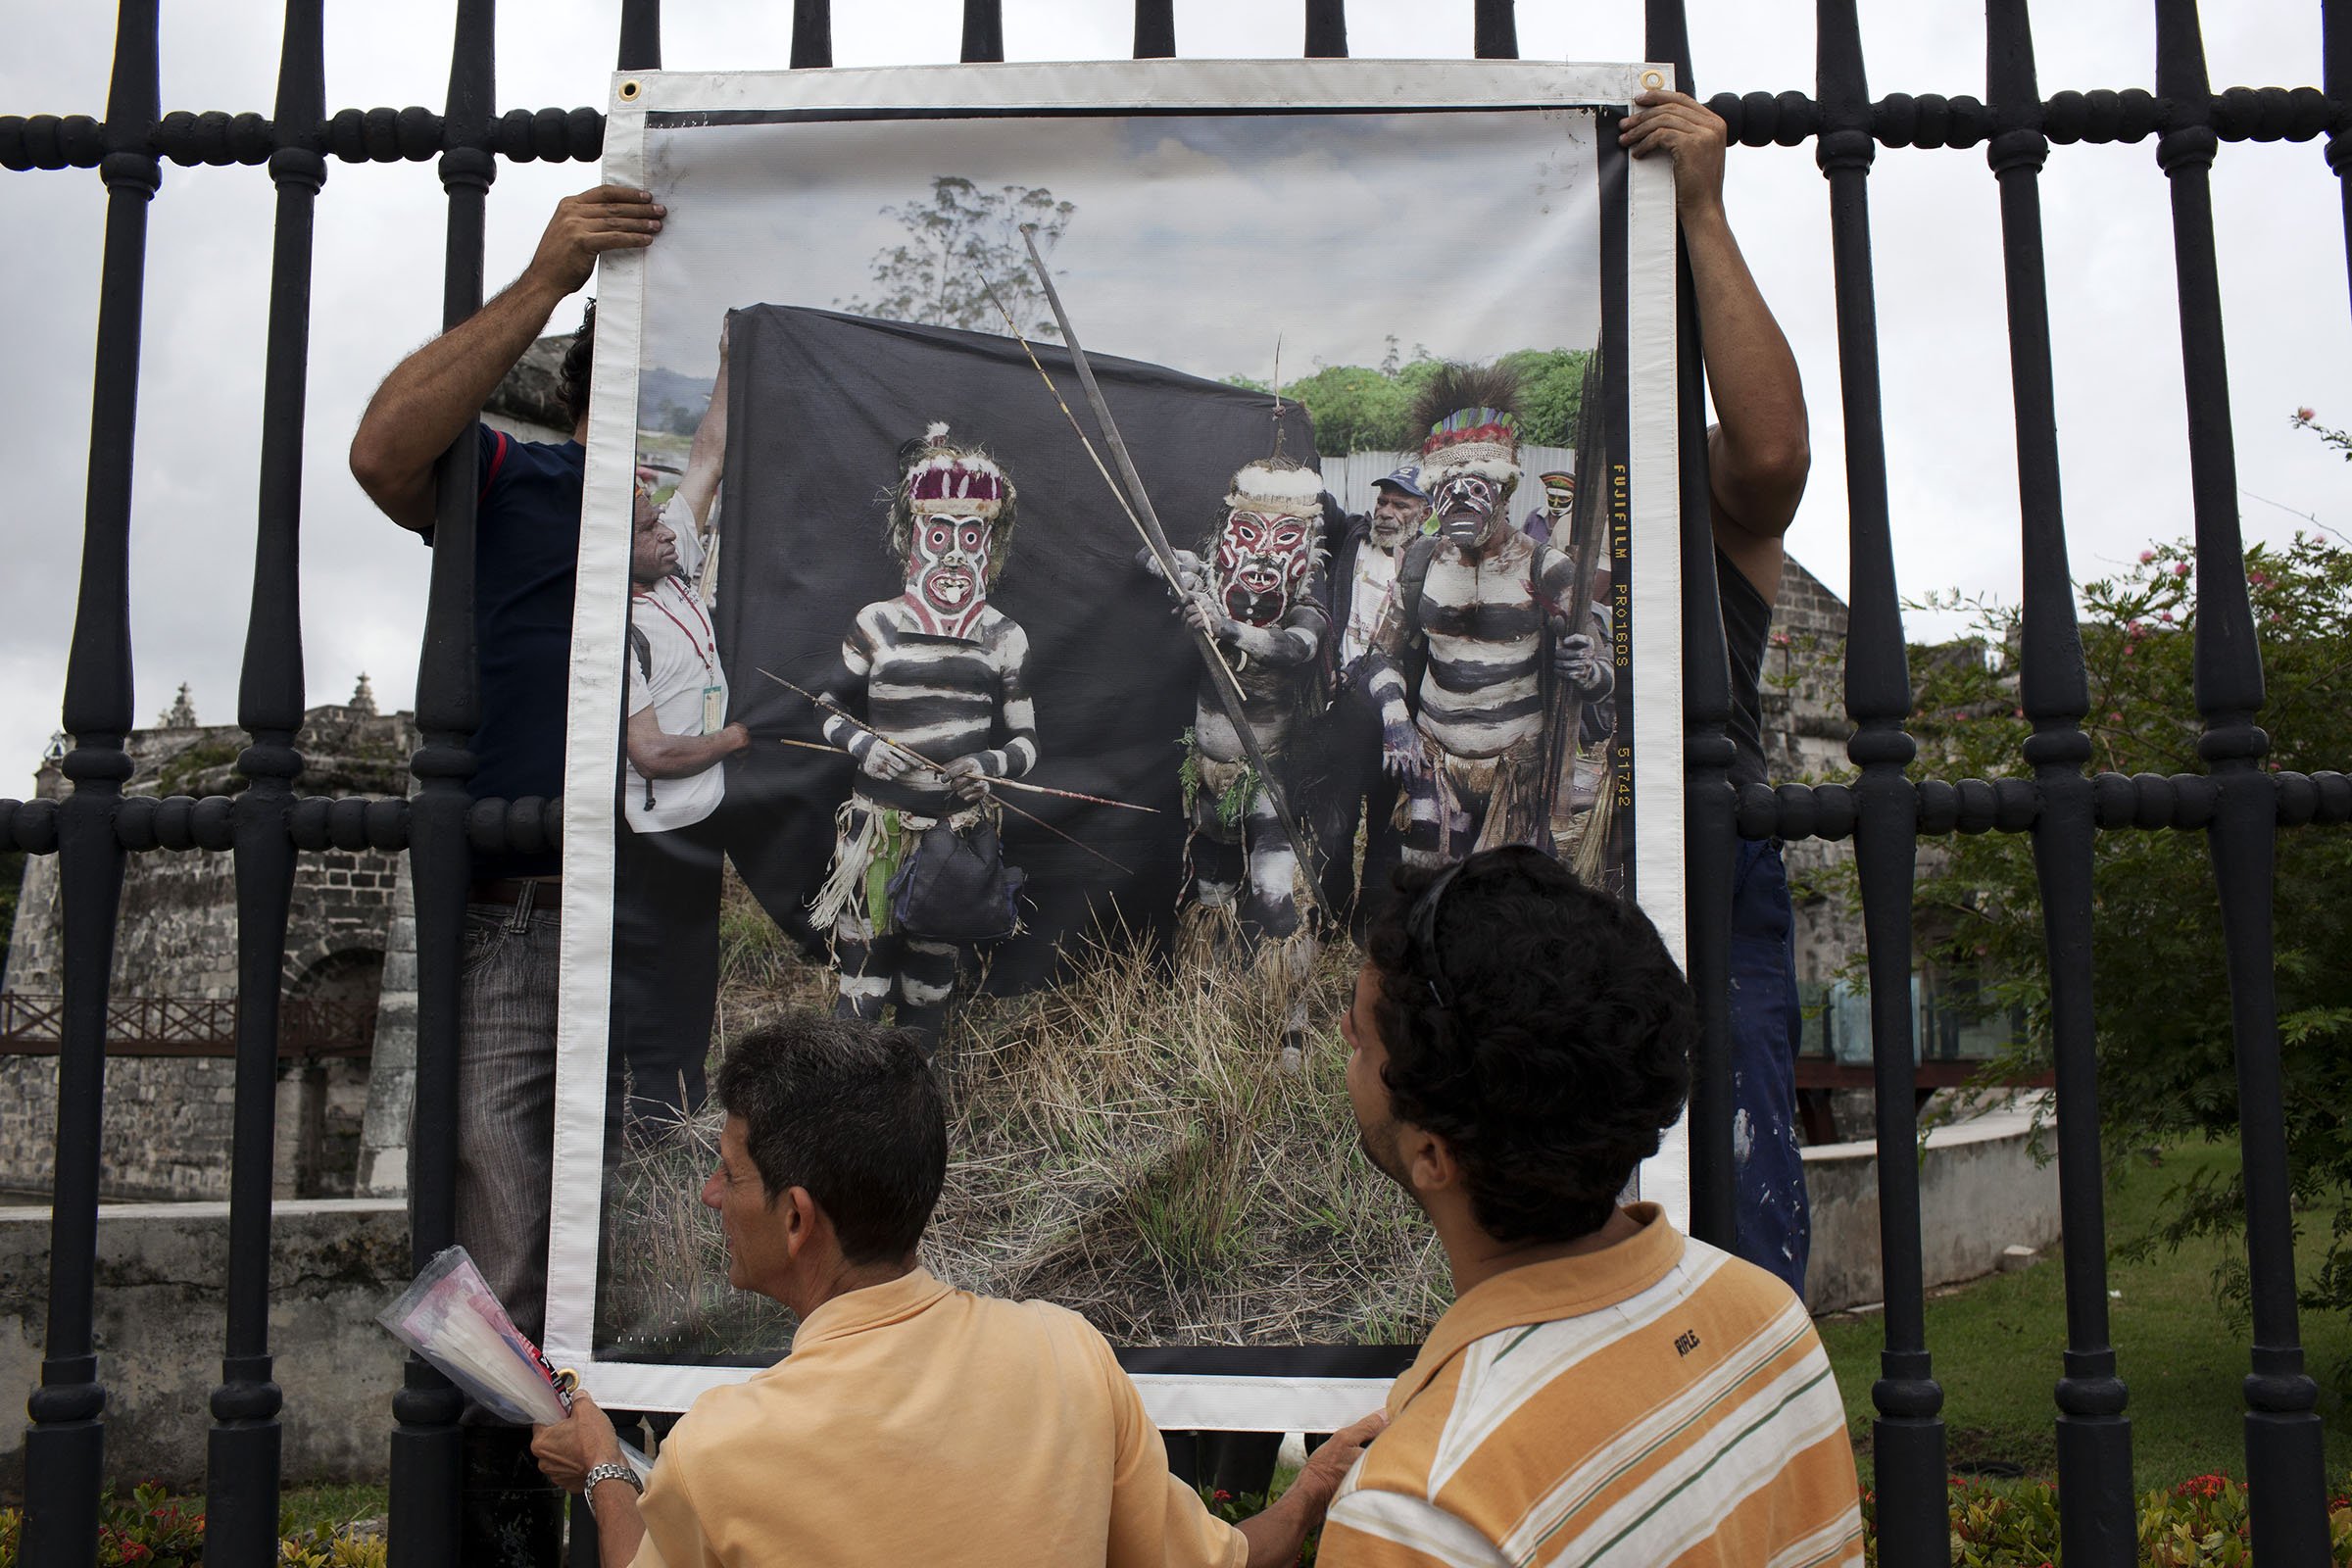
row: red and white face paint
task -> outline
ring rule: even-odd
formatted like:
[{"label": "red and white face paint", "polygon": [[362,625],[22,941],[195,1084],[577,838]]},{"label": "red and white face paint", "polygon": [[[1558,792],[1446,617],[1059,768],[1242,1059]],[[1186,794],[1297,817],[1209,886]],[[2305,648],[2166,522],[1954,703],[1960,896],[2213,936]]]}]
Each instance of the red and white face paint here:
[{"label": "red and white face paint", "polygon": [[1310,519],[1236,509],[1229,513],[1219,533],[1215,561],[1216,589],[1225,613],[1235,621],[1261,626],[1277,623],[1292,608],[1304,584],[1312,564],[1314,530]]},{"label": "red and white face paint", "polygon": [[927,634],[947,637],[965,637],[986,604],[992,520],[975,514],[929,513],[914,516],[905,597]]}]

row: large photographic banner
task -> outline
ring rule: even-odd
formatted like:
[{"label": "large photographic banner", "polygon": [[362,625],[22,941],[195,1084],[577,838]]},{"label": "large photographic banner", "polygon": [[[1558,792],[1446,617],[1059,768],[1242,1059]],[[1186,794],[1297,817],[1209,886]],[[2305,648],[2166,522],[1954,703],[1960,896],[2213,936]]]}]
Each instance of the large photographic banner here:
[{"label": "large photographic banner", "polygon": [[[566,760],[563,993],[547,1348],[616,1407],[675,1409],[789,1350],[785,1309],[731,1288],[716,1215],[699,1202],[718,1130],[707,1087],[730,1041],[796,1007],[857,1013],[919,1032],[950,1102],[950,1169],[923,1261],[953,1285],[1071,1306],[1112,1341],[1162,1427],[1328,1431],[1372,1407],[1449,1298],[1443,1257],[1418,1210],[1361,1153],[1337,1029],[1358,966],[1362,911],[1396,864],[1534,843],[1646,909],[1680,952],[1683,844],[1672,173],[1618,152],[1614,122],[1652,67],[1332,61],[993,67],[617,77],[604,172],[667,205],[659,242],[603,266]],[[1641,1178],[1680,1217],[1687,1183],[1679,1135]]]}]

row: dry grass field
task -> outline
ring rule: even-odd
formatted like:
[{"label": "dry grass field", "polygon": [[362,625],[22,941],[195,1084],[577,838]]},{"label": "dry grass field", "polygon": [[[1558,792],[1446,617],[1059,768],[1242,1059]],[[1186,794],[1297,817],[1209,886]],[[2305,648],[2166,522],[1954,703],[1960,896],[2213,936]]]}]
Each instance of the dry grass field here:
[{"label": "dry grass field", "polygon": [[[1171,967],[1115,939],[1072,952],[1065,984],[1008,999],[974,996],[952,1015],[936,1061],[951,1098],[950,1167],[923,1259],[942,1278],[980,1293],[1050,1299],[1085,1313],[1115,1345],[1416,1343],[1447,1302],[1444,1262],[1418,1210],[1363,1158],[1346,1099],[1338,1030],[1356,961],[1346,944],[1322,952],[1306,979],[1310,1045],[1301,1072],[1279,1068],[1280,1004],[1240,959]],[[713,1121],[664,1144],[625,1153],[608,1181],[609,1280],[599,1314],[601,1347],[656,1356],[771,1355],[789,1342],[790,1316],[771,1303],[728,1290],[717,1220],[696,1200],[716,1141]],[[732,885],[722,930],[722,986],[715,1045],[786,1008],[829,1004],[829,977],[801,961],[740,888]]]}]

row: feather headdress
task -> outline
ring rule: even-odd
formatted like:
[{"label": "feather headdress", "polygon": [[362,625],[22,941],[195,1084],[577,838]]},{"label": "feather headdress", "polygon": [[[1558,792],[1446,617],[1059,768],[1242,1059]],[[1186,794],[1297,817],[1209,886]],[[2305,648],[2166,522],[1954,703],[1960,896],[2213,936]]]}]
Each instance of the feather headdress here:
[{"label": "feather headdress", "polygon": [[1483,367],[1449,364],[1441,367],[1414,398],[1411,416],[1413,426],[1427,431],[1422,444],[1422,487],[1429,490],[1451,474],[1466,471],[1480,473],[1514,488],[1522,473],[1518,464],[1518,397],[1521,383],[1516,371],[1500,364]]}]

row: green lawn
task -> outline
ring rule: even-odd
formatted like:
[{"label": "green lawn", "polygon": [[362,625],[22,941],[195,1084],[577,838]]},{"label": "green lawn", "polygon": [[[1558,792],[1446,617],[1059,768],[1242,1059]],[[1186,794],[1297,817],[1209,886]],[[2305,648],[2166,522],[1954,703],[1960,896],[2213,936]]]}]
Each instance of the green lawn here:
[{"label": "green lawn", "polygon": [[[2251,1330],[2241,1314],[2216,1304],[2213,1268],[2232,1246],[2202,1242],[2136,1262],[2110,1261],[2111,1333],[2129,1396],[2134,1474],[2139,1491],[2213,1472],[2243,1477],[2242,1394]],[[1927,1302],[1927,1342],[1941,1388],[1949,1459],[1956,1470],[1985,1462],[2014,1464],[2034,1475],[2055,1476],[2054,1386],[2060,1375],[2065,1319],[2063,1268],[2055,1248],[2030,1271],[1982,1280]],[[2234,1146],[2205,1146],[2170,1151],[2159,1167],[2135,1158],[2108,1186],[2107,1224],[2111,1250],[2150,1229],[2162,1216],[2166,1192],[2198,1168],[2231,1169],[2237,1156]],[[1870,1484],[1871,1385],[1877,1376],[1884,1330],[1878,1316],[1824,1318],[1820,1329],[1845,1398],[1865,1484]],[[2306,1311],[2300,1320],[2307,1370],[2319,1381],[2328,1473],[2341,1478],[2352,1465],[2352,1413],[2334,1390],[2339,1367],[2352,1358],[2352,1323]],[[2299,1246],[2308,1266],[2325,1244],[2325,1224],[2306,1227]]]},{"label": "green lawn", "polygon": [[382,1520],[388,1514],[388,1488],[375,1484],[348,1484],[290,1488],[281,1493],[281,1535],[306,1535],[321,1527],[343,1527],[358,1521]]}]

